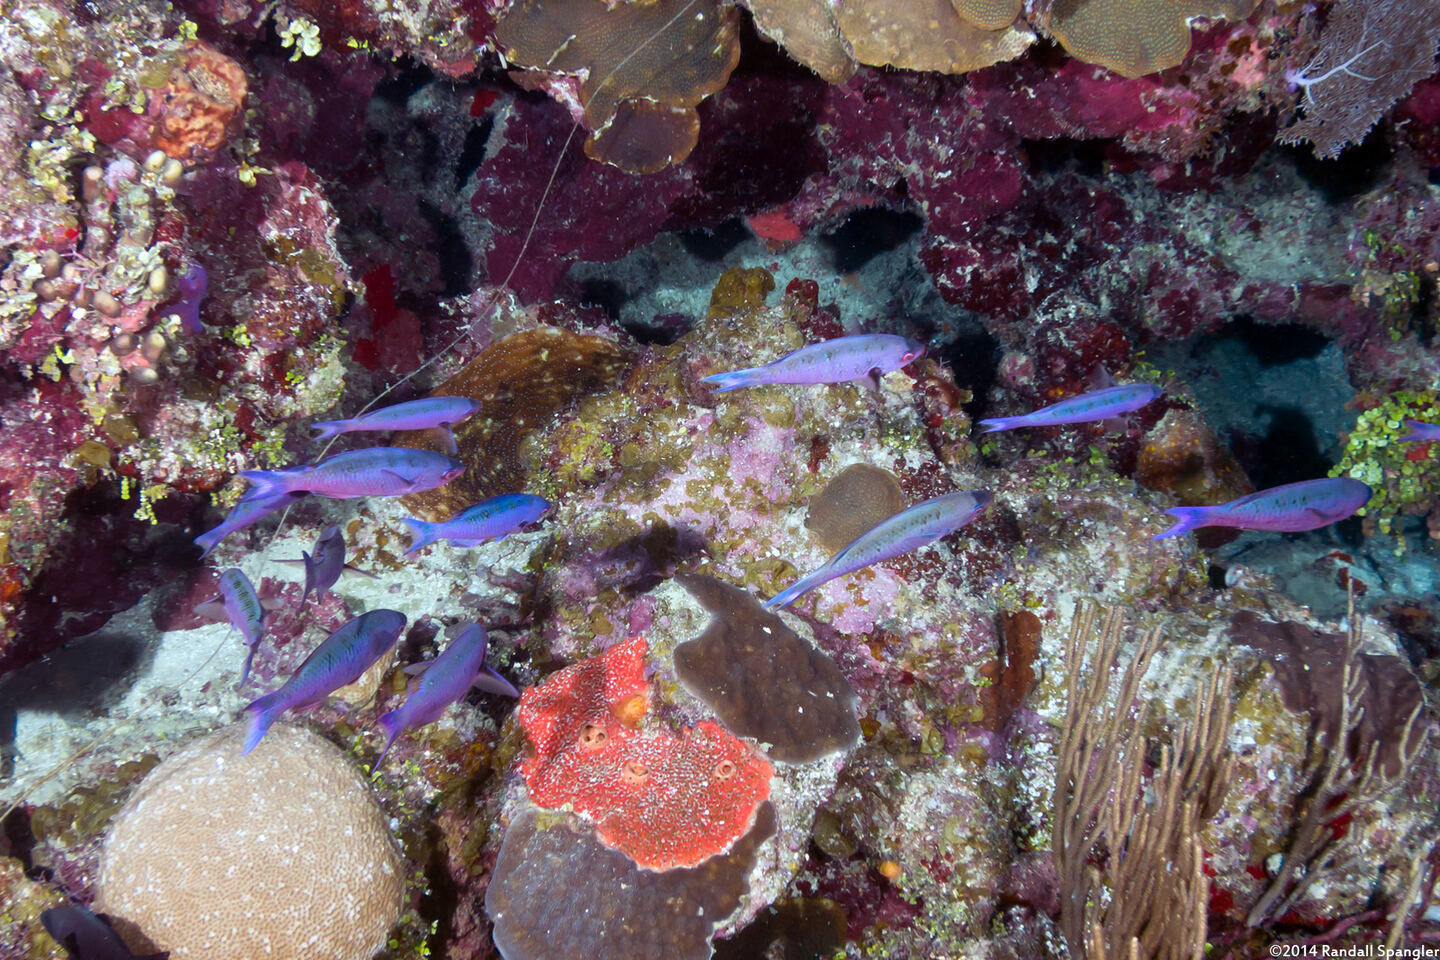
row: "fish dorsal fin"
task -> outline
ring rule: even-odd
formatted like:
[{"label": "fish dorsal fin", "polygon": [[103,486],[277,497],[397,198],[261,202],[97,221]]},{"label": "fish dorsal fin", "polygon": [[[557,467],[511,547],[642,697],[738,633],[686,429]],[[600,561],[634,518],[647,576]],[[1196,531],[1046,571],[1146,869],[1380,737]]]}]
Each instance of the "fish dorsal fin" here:
[{"label": "fish dorsal fin", "polygon": [[1087,378],[1087,389],[1096,390],[1114,387],[1116,384],[1108,369],[1098,363],[1092,370]]}]

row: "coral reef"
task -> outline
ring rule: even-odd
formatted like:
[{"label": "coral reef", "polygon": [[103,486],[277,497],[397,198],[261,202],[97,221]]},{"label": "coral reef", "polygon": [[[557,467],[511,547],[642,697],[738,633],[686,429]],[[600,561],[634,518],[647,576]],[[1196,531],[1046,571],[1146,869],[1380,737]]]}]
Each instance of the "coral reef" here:
[{"label": "coral reef", "polygon": [[[36,918],[59,902],[108,908],[174,954],[291,953],[488,960],[557,955],[938,957],[1257,956],[1282,948],[1434,944],[1437,685],[1440,681],[1435,444],[1400,440],[1408,418],[1440,422],[1440,152],[1436,21],[1424,0],[887,0],[609,3],[598,0],[9,0],[0,19],[0,686],[0,954],[59,957]],[[308,423],[438,393],[483,404],[457,431],[465,477],[405,501],[300,499],[199,557],[194,541],[241,492],[240,471],[315,460]],[[237,711],[353,616],[399,609],[412,627],[368,673],[241,762],[224,744]],[[1175,504],[1202,504],[1329,473],[1372,487],[1364,517],[1306,534],[1152,539]],[[902,507],[961,490],[987,491],[992,506],[962,532],[827,582],[778,615],[758,605]],[[854,332],[921,340],[925,355],[877,382],[768,386],[717,394],[704,379]],[[403,703],[409,676],[457,630],[478,622],[489,631],[488,661],[526,693],[520,705],[475,690],[391,746],[375,718]],[[1165,392],[1128,421],[980,435],[974,425],[1082,393],[1100,368]],[[554,510],[501,542],[407,553],[406,516],[439,520],[502,492],[542,496]],[[241,690],[242,641],[191,612],[234,566],[276,607]],[[154,810],[181,804],[217,844],[259,817],[266,835],[189,882]],[[359,569],[308,603],[295,560],[333,525]],[[205,888],[244,885],[165,921],[137,911],[170,881]],[[339,801],[364,825],[369,851],[357,853],[322,808]],[[165,861],[153,885],[119,863],[143,847]],[[262,856],[297,847],[317,880]],[[298,821],[282,829],[264,806],[278,797]],[[1097,630],[1092,602],[1118,611]]]},{"label": "coral reef", "polygon": [[383,812],[343,754],[317,736],[296,726],[276,725],[262,745],[243,758],[239,754],[246,727],[236,724],[192,743],[151,772],[130,797],[107,834],[99,874],[98,908],[110,914],[134,950],[164,949],[176,957],[303,957],[317,952],[360,960],[374,955],[400,916],[404,887],[403,869]]}]

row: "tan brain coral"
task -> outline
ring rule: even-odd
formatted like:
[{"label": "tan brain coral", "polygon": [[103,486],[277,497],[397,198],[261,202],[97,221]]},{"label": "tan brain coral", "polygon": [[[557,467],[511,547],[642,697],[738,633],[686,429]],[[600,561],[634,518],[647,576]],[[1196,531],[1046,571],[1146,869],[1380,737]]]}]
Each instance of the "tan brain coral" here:
[{"label": "tan brain coral", "polygon": [[102,854],[97,909],[110,914],[134,950],[167,949],[173,960],[315,960],[367,960],[382,946],[401,912],[404,894],[403,865],[382,810],[347,756],[322,738],[299,727],[277,724],[254,752],[240,756],[246,725],[236,724],[196,741],[162,763],[141,782],[112,825]]},{"label": "tan brain coral", "polygon": [[1242,19],[1254,11],[1259,0],[1055,0],[1049,12],[1048,28],[1070,55],[1085,62],[1099,64],[1127,77],[1137,77],[1179,65],[1188,53],[1191,41],[1189,21],[1198,18]]}]

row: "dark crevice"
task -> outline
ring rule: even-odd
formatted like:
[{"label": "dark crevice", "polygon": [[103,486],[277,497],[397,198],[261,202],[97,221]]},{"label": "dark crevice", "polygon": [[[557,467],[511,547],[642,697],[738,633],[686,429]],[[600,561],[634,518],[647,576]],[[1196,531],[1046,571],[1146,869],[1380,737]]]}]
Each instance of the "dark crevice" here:
[{"label": "dark crevice", "polygon": [[473,258],[463,235],[453,217],[422,200],[417,208],[436,234],[435,253],[439,261],[441,274],[445,287],[444,295],[450,297],[466,295],[471,289],[474,270]]},{"label": "dark crevice", "polygon": [[1374,128],[1362,143],[1347,148],[1335,159],[1318,159],[1309,144],[1283,148],[1295,165],[1297,170],[1310,185],[1321,192],[1327,202],[1334,204],[1356,197],[1369,191],[1379,184],[1389,163],[1393,160],[1394,152],[1383,124]]},{"label": "dark crevice", "polygon": [[709,262],[719,262],[737,246],[750,238],[750,232],[739,218],[730,218],[712,229],[700,228],[688,230],[678,233],[681,243],[689,254],[699,259]]},{"label": "dark crevice", "polygon": [[1068,169],[1082,176],[1096,178],[1104,175],[1106,154],[1113,141],[1105,139],[1081,140],[1066,138],[1027,140],[1021,145],[1029,161],[1031,171],[1038,173],[1057,173]]},{"label": "dark crevice", "polygon": [[473,125],[467,132],[456,166],[456,190],[463,190],[486,156],[486,150],[494,125],[493,115],[487,113],[481,122]]},{"label": "dark crevice", "polygon": [[1274,366],[1317,356],[1330,344],[1329,338],[1310,328],[1296,324],[1265,325],[1257,323],[1249,317],[1241,316],[1228,325],[1220,336],[1234,338],[1242,342],[1264,366]]},{"label": "dark crevice", "polygon": [[858,270],[875,257],[899,247],[924,226],[924,219],[916,213],[877,207],[855,211],[837,229],[821,238],[821,242],[831,251],[837,273],[850,273]]}]

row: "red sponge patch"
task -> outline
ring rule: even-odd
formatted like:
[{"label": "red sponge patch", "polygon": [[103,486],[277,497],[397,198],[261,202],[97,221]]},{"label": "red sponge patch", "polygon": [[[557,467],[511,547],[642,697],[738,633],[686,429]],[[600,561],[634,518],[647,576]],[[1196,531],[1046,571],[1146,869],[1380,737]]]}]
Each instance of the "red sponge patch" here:
[{"label": "red sponge patch", "polygon": [[644,637],[636,637],[600,655],[570,666],[523,693],[519,710],[520,721],[536,750],[521,766],[533,803],[552,809],[571,809],[595,822],[598,839],[647,868],[657,870],[694,866],[728,849],[752,826],[757,806],[768,798],[773,770],[768,761],[716,723],[706,722],[676,735],[665,730],[643,733],[634,729],[645,710]]}]

